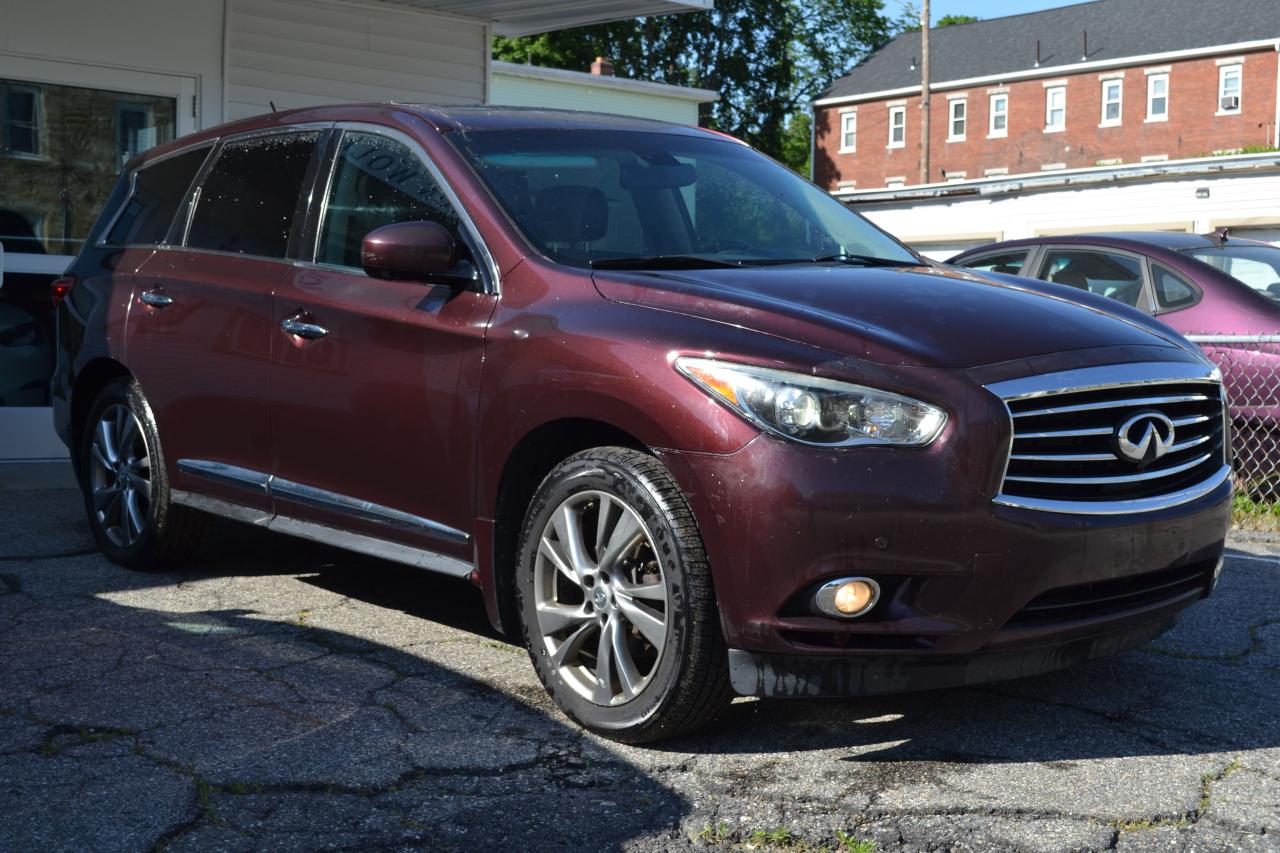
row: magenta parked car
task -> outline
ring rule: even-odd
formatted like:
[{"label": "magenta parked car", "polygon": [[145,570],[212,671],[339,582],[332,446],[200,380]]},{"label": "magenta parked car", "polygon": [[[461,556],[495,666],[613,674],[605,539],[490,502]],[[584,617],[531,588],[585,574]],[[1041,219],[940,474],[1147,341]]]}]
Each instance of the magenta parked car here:
[{"label": "magenta parked car", "polygon": [[1280,346],[1265,339],[1280,335],[1280,246],[1234,237],[1225,229],[1209,236],[1161,232],[1098,234],[1038,238],[987,245],[959,254],[948,263],[975,270],[1032,277],[1106,296],[1147,312],[1183,335],[1195,336],[1223,372],[1237,432],[1237,449],[1244,459],[1273,458],[1280,421]]}]

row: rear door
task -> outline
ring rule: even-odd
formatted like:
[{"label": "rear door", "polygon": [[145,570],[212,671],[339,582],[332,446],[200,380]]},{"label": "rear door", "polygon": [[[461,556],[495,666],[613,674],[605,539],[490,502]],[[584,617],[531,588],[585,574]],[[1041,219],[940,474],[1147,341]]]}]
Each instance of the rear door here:
[{"label": "rear door", "polygon": [[[470,533],[474,519],[475,428],[484,335],[496,302],[487,270],[469,290],[423,281],[392,281],[368,277],[361,268],[360,245],[368,231],[397,222],[426,220],[441,223],[453,233],[467,261],[482,269],[477,233],[465,221],[455,198],[417,142],[395,132],[362,127],[344,130],[335,147],[328,177],[317,184],[322,211],[315,225],[314,263],[300,263],[282,282],[274,302],[271,417],[275,452],[274,507],[281,516],[340,528],[452,557],[431,567],[459,574],[469,573],[472,556]],[[303,335],[292,333],[286,325],[302,322],[314,328]]]},{"label": "rear door", "polygon": [[173,488],[208,494],[265,511],[271,507],[265,485],[271,469],[268,369],[271,346],[277,340],[271,312],[273,291],[289,278],[289,245],[298,239],[300,190],[311,178],[324,130],[294,129],[235,138],[220,145],[193,195],[183,234],[148,260],[138,272],[129,327],[129,361],[154,411]]}]

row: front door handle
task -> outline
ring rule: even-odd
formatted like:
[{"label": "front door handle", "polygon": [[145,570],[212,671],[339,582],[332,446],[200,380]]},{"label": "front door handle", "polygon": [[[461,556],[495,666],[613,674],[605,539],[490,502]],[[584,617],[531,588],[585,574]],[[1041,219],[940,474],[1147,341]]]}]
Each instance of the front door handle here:
[{"label": "front door handle", "polygon": [[166,294],[165,294],[162,287],[156,286],[149,290],[142,292],[139,298],[145,304],[157,308],[161,308],[166,307],[172,304],[174,300]]},{"label": "front door handle", "polygon": [[284,319],[281,323],[281,327],[286,333],[310,340],[321,338],[328,334],[329,330],[321,325],[303,320],[299,314]]}]

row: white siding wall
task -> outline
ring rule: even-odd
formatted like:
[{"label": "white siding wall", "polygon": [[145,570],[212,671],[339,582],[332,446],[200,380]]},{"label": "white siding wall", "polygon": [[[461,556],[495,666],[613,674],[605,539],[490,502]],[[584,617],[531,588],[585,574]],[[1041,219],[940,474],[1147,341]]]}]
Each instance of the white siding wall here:
[{"label": "white siding wall", "polygon": [[492,79],[491,103],[501,105],[583,110],[632,116],[689,125],[698,125],[698,104],[687,99],[670,97],[648,92],[630,92],[612,88],[567,82],[533,79],[505,74],[495,69]]},{"label": "white siding wall", "polygon": [[[1045,235],[1122,230],[1209,232],[1227,225],[1238,235],[1280,242],[1280,174],[1230,174],[1039,191],[1028,190],[1000,196],[967,196],[947,199],[854,205],[855,210],[928,256],[942,261],[965,249],[989,242]],[[1196,198],[1198,189],[1209,189],[1209,198]]]},{"label": "white siding wall", "polygon": [[232,119],[269,111],[271,101],[279,109],[310,105],[362,101],[393,101],[451,104],[483,102],[485,95],[487,36],[483,24],[454,17],[304,0],[231,0],[227,74],[227,119]]}]

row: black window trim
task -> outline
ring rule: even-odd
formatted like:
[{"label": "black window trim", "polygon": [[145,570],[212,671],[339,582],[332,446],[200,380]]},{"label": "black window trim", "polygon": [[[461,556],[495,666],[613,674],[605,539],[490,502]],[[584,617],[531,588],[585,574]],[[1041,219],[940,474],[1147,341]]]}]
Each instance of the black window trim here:
[{"label": "black window trim", "polygon": [[1034,278],[1047,283],[1053,283],[1050,279],[1041,277],[1051,254],[1056,251],[1078,251],[1120,255],[1137,261],[1143,278],[1143,283],[1140,297],[1144,304],[1130,306],[1154,317],[1156,304],[1154,292],[1154,286],[1147,256],[1133,250],[1092,243],[1045,243],[1040,246],[1041,251],[1036,264]]},{"label": "black window trim", "polygon": [[[193,188],[201,181],[208,166],[212,159],[209,152],[216,149],[219,139],[212,138],[171,151],[147,160],[129,171],[128,188],[94,246],[98,248],[156,248],[171,245],[174,224],[185,215]],[[139,174],[150,167],[174,158],[198,151],[203,148],[210,150],[205,153],[205,159],[195,173],[183,195],[167,230],[164,242],[158,243],[111,243],[108,238],[135,194]]]},{"label": "black window trim", "polygon": [[326,215],[342,137],[348,132],[380,135],[401,143],[422,162],[443,193],[459,219],[460,231],[468,248],[476,259],[481,280],[482,292],[498,296],[501,291],[500,274],[495,260],[459,195],[435,161],[420,142],[408,134],[389,126],[357,121],[337,121],[334,126],[333,138],[325,153],[326,161],[321,168],[322,179],[317,180],[313,188],[320,196],[308,216],[302,244],[299,249],[300,258],[294,262],[298,265],[362,276],[367,275],[360,269],[317,261],[320,231]]}]

